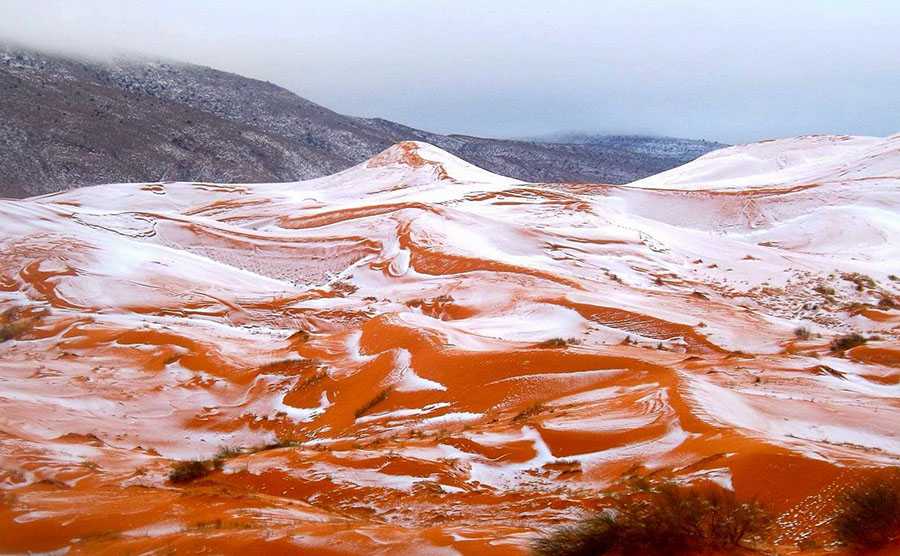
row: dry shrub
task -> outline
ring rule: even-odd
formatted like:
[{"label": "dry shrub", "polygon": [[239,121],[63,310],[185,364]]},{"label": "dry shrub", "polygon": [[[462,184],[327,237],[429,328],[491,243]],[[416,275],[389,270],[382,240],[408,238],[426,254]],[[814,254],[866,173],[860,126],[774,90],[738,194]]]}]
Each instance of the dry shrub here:
[{"label": "dry shrub", "polygon": [[875,281],[870,277],[861,273],[852,272],[841,274],[841,279],[854,283],[858,291],[862,291],[867,288],[871,289],[876,287]]},{"label": "dry shrub", "polygon": [[632,496],[617,506],[613,512],[601,514],[557,530],[537,540],[532,547],[535,556],[596,556],[612,553],[630,556],[645,555],[664,556],[734,550],[749,537],[762,533],[770,522],[769,514],[759,503],[752,501],[738,501],[732,492],[718,487],[687,487],[665,484],[648,491]]},{"label": "dry shrub", "polygon": [[827,297],[832,296],[836,293],[834,288],[827,286],[821,285],[814,288],[815,291]]},{"label": "dry shrub", "polygon": [[575,524],[559,528],[535,541],[532,546],[532,553],[536,556],[596,556],[605,554],[616,546],[617,539],[615,519],[605,513],[580,521]]},{"label": "dry shrub", "polygon": [[831,343],[831,350],[834,352],[842,352],[855,347],[865,344],[868,340],[861,335],[856,333],[845,335],[835,338]]},{"label": "dry shrub", "polygon": [[566,348],[568,344],[567,340],[560,338],[554,338],[535,344],[535,348],[550,349]]},{"label": "dry shrub", "polygon": [[546,407],[541,403],[538,402],[530,405],[518,413],[513,417],[513,421],[519,421],[524,420],[542,413],[546,411]]},{"label": "dry shrub", "polygon": [[168,477],[172,483],[188,483],[208,475],[218,468],[221,468],[222,460],[216,459],[211,460],[200,460],[180,461],[173,464]]},{"label": "dry shrub", "polygon": [[833,523],[837,538],[846,545],[862,548],[875,548],[900,538],[900,471],[889,478],[873,478],[852,489],[842,497],[837,515]]},{"label": "dry shrub", "polygon": [[36,319],[31,317],[21,317],[22,311],[20,307],[13,307],[0,314],[0,343],[14,339],[19,339],[31,330],[36,323]]},{"label": "dry shrub", "polygon": [[386,400],[390,393],[390,389],[384,389],[377,394],[377,395],[355,411],[354,414],[356,418],[360,418],[366,414],[379,404]]}]

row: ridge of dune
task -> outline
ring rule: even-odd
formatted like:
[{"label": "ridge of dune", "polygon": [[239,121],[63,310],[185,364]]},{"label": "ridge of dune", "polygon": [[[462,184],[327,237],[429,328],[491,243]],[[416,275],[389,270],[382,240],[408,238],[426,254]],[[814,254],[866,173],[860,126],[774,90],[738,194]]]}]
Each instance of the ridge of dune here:
[{"label": "ridge of dune", "polygon": [[[157,550],[334,553],[437,553],[524,554],[534,533],[595,506],[598,493],[635,478],[710,482],[762,500],[779,512],[779,539],[824,538],[823,518],[842,488],[900,459],[896,429],[900,375],[900,218],[897,136],[885,139],[817,136],[725,148],[678,169],[625,186],[527,183],[491,174],[426,143],[403,142],[339,174],[300,182],[253,184],[166,183],[110,184],[18,201],[0,200],[0,325],[10,332],[0,346],[0,530],[0,552],[51,551],[126,553]],[[173,484],[167,474],[177,461],[210,458],[226,447],[228,456],[203,479]],[[830,340],[851,331],[873,339],[843,353],[830,350]],[[813,497],[819,501],[816,515],[797,510]]]},{"label": "ridge of dune", "polygon": [[900,138],[896,135],[885,138],[852,136],[812,135],[732,146],[709,153],[685,165],[627,184],[632,187],[694,190],[735,189],[758,187],[776,187],[855,179],[895,178],[900,176]]}]

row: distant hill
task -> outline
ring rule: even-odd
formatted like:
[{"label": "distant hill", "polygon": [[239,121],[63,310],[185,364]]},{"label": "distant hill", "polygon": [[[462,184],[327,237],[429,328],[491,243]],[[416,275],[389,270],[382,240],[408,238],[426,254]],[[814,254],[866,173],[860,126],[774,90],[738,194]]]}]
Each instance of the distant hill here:
[{"label": "distant hill", "polygon": [[683,158],[692,160],[709,152],[729,146],[725,144],[711,141],[657,136],[637,135],[597,135],[578,133],[561,133],[532,140],[544,143],[589,145],[610,148],[648,156],[659,157],[669,156],[673,158]]},{"label": "distant hill", "polygon": [[649,137],[607,136],[563,138],[551,141],[516,141],[431,133],[379,118],[369,119],[341,115],[273,84],[201,66],[149,60],[120,60],[108,63],[88,62],[11,47],[0,48],[0,197],[26,197],[89,184],[146,181],[271,182],[307,179],[337,172],[362,161],[399,141],[414,140],[429,142],[490,171],[529,181],[573,181],[625,183],[678,166],[722,145],[703,141]]}]

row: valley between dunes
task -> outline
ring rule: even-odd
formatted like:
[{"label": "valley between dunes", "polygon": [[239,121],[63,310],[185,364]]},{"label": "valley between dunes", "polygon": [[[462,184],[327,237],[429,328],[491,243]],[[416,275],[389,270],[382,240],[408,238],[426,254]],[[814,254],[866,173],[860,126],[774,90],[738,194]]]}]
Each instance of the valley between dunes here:
[{"label": "valley between dunes", "polygon": [[[536,533],[603,506],[603,495],[635,480],[709,481],[766,503],[776,517],[771,543],[761,553],[832,553],[828,523],[841,491],[900,462],[900,138],[809,136],[724,148],[676,169],[627,185],[526,183],[486,172],[426,143],[403,142],[342,173],[303,182],[271,184],[155,183],[103,185],[23,200],[0,200],[0,323],[9,331],[0,351],[0,553],[119,554],[188,552],[294,554],[525,554]],[[225,449],[227,457],[207,476],[183,484],[167,480],[174,461],[211,458]],[[842,352],[831,350],[832,339],[855,331],[870,341]]]}]

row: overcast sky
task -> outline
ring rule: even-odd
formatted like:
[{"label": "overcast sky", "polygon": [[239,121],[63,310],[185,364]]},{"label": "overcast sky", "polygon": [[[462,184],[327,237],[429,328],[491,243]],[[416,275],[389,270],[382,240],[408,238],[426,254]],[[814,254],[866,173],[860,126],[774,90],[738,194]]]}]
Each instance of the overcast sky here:
[{"label": "overcast sky", "polygon": [[130,51],[194,62],[274,82],[328,107],[350,115],[379,116],[428,130],[495,136],[527,136],[563,131],[658,134],[736,142],[815,132],[884,135],[900,132],[900,0],[646,0],[582,1],[478,0],[184,1],[0,0],[0,38],[48,49],[101,56]]}]

